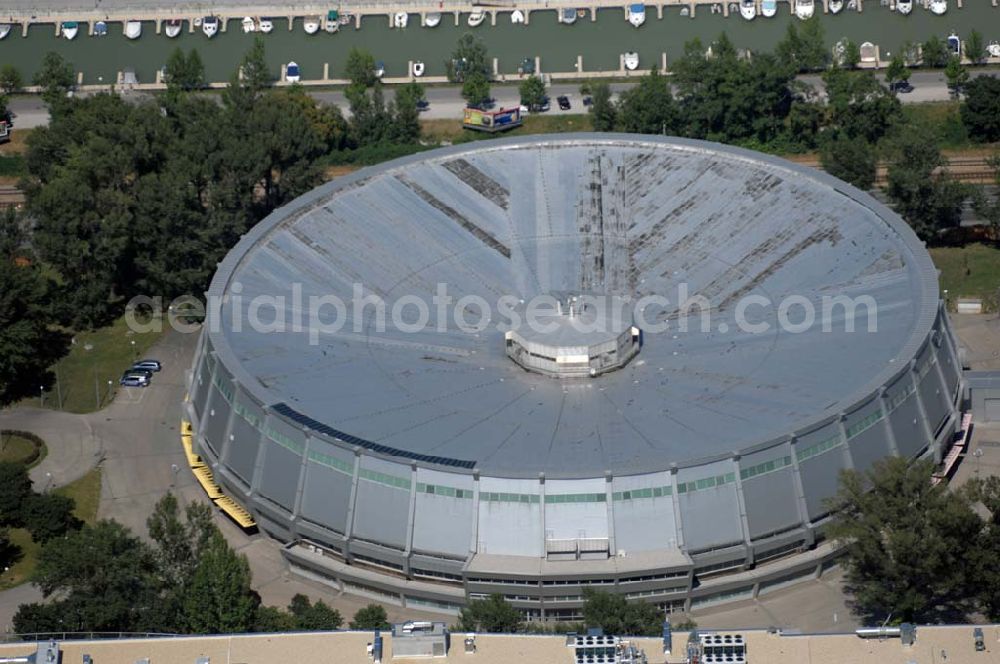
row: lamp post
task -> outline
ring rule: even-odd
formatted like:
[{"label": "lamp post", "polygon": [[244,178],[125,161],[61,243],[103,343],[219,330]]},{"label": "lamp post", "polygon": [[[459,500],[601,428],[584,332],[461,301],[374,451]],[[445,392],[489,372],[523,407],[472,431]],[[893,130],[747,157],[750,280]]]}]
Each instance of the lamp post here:
[{"label": "lamp post", "polygon": [[133,358],[135,360],[137,360],[137,356],[136,345],[134,338],[130,342],[132,348]]},{"label": "lamp post", "polygon": [[980,473],[981,459],[983,455],[983,451],[982,448],[977,448],[973,453],[973,455],[976,459],[976,466],[975,473],[978,479]]},{"label": "lamp post", "polygon": [[171,464],[172,477],[171,484],[171,490],[176,488],[177,475],[180,469],[177,464]]},{"label": "lamp post", "polygon": [[44,407],[44,386],[40,386],[39,391],[40,389],[40,407]]}]

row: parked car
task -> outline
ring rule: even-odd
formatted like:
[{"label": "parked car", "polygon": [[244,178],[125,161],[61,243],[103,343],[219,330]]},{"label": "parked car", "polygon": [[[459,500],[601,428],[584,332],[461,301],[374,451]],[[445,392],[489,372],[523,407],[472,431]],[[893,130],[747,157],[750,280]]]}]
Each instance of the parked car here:
[{"label": "parked car", "polygon": [[570,102],[567,96],[562,95],[557,97],[557,102],[560,110],[570,110],[571,106]]},{"label": "parked car", "polygon": [[162,365],[159,361],[151,359],[144,359],[133,364],[132,369],[139,369],[154,372],[158,372],[162,370]]},{"label": "parked car", "polygon": [[900,93],[906,94],[912,92],[914,89],[913,85],[906,81],[899,81],[894,84],[895,90]]},{"label": "parked car", "polygon": [[126,373],[119,381],[120,385],[125,386],[131,386],[144,387],[148,386],[150,382],[148,378],[140,374]]},{"label": "parked car", "polygon": [[593,98],[590,96],[587,96],[583,97],[582,102],[585,107],[590,107],[593,103]]},{"label": "parked car", "polygon": [[129,376],[141,376],[147,380],[147,382],[151,381],[153,376],[153,372],[149,370],[145,369],[137,368],[132,368],[123,372],[123,378]]}]

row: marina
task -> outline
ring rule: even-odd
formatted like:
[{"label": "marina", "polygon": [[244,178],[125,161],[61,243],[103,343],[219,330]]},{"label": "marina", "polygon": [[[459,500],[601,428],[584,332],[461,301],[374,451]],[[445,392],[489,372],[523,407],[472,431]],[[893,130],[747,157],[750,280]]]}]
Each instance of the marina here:
[{"label": "marina", "polygon": [[821,17],[828,49],[845,37],[866,46],[866,65],[884,64],[907,42],[922,42],[934,34],[944,40],[953,35],[964,40],[973,29],[980,31],[986,44],[1000,40],[1000,10],[989,0],[882,1],[796,0],[744,0],[728,3],[625,4],[611,7],[522,4],[506,6],[390,5],[333,8],[313,6],[288,17],[288,7],[213,7],[214,16],[170,14],[170,9],[95,14],[94,9],[59,13],[4,16],[10,28],[0,43],[0,64],[12,64],[30,81],[45,51],[57,51],[72,63],[83,86],[102,86],[122,82],[126,70],[141,87],[158,85],[160,71],[173,49],[199,50],[208,82],[225,83],[258,33],[265,35],[267,60],[277,78],[295,61],[302,84],[342,83],[346,56],[353,46],[371,51],[388,83],[417,78],[433,83],[444,79],[445,63],[462,33],[471,32],[484,41],[499,80],[517,79],[525,61],[533,62],[535,71],[559,78],[638,75],[654,67],[662,68],[681,55],[685,42],[698,37],[706,47],[724,30],[738,48],[769,52],[784,35],[789,24],[814,12]]}]

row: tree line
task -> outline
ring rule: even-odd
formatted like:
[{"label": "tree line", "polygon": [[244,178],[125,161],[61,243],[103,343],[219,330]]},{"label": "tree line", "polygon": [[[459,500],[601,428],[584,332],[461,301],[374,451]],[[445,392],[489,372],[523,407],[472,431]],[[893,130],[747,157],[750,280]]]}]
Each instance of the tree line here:
[{"label": "tree line", "polygon": [[[60,632],[143,632],[205,634],[339,629],[344,622],[339,612],[320,600],[314,603],[304,595],[296,594],[286,609],[264,605],[251,586],[251,571],[246,557],[233,551],[213,522],[211,507],[202,503],[190,503],[182,509],[174,494],[167,493],[157,504],[147,520],[149,544],[115,521],[107,520],[65,531],[58,539],[47,539],[40,553],[34,579],[46,601],[21,605],[13,619],[14,632],[25,635]],[[350,625],[352,629],[387,628],[385,608],[372,604],[357,611]]]}]

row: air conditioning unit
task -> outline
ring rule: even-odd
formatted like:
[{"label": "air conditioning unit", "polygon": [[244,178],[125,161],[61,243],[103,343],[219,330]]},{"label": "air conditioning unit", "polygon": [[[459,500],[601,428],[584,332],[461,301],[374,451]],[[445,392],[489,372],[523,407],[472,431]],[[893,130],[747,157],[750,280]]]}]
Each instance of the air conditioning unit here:
[{"label": "air conditioning unit", "polygon": [[620,548],[617,552],[617,557],[622,558],[626,558],[627,555],[626,550]]}]

